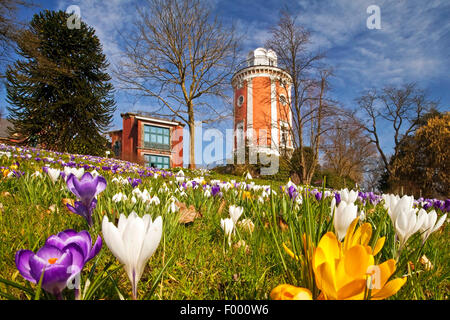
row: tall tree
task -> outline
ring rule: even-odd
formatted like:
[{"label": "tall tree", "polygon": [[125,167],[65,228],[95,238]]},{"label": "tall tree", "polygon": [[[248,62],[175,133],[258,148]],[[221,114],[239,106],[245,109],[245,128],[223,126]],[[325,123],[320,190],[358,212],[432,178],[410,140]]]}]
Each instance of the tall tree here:
[{"label": "tall tree", "polygon": [[35,15],[30,23],[29,28],[21,32],[21,36],[18,42],[18,53],[22,58],[7,69],[7,98],[11,121],[14,126],[14,133],[20,134],[26,143],[36,143],[46,148],[63,152],[102,154],[107,142],[103,135],[111,121],[115,105],[110,77],[106,71],[108,65],[99,40],[93,29],[82,22],[80,28],[68,29],[67,24],[68,14],[63,12],[45,11]]},{"label": "tall tree", "polygon": [[[292,114],[292,124],[289,128],[294,146],[300,156],[292,158],[295,162],[299,157],[300,163],[291,163],[291,167],[301,167],[300,181],[309,185],[314,174],[319,157],[319,152],[323,134],[332,128],[329,119],[337,115],[336,103],[329,98],[329,81],[332,74],[331,68],[319,63],[324,56],[323,54],[311,52],[308,46],[311,40],[309,31],[299,24],[289,12],[283,11],[277,25],[271,29],[271,38],[266,42],[266,46],[277,53],[279,64],[292,76],[292,86],[287,83],[282,83],[284,89],[279,93],[291,98],[287,102],[288,106],[287,110]],[[308,146],[312,151],[312,161],[308,161],[306,151]]]},{"label": "tall tree", "polygon": [[385,132],[387,126],[391,126],[393,133],[393,158],[397,157],[399,150],[401,140],[403,136],[408,136],[413,133],[420,123],[422,117],[429,109],[437,107],[437,102],[428,99],[425,92],[412,83],[408,83],[399,87],[387,86],[380,90],[375,89],[371,89],[365,92],[356,99],[362,114],[359,121],[370,139],[370,142],[374,144],[384,164],[385,169],[388,175],[395,175],[389,160],[390,156],[383,148],[380,133]]},{"label": "tall tree", "polygon": [[0,78],[4,78],[4,73],[6,66],[11,58],[11,54],[13,53],[18,33],[22,26],[17,17],[17,13],[20,7],[25,6],[31,6],[31,3],[29,1],[21,0],[2,0],[0,3]]},{"label": "tall tree", "polygon": [[415,132],[413,136],[404,136],[400,142],[397,155],[391,159],[391,167],[395,169],[395,176],[389,176],[389,182],[393,188],[403,187],[404,191],[416,196],[437,197],[450,198],[450,155],[448,151],[448,147],[450,143],[450,111],[444,114],[425,116],[426,124],[418,128]]},{"label": "tall tree", "polygon": [[224,112],[217,107],[217,98],[228,98],[226,92],[235,69],[238,40],[234,30],[223,27],[218,18],[213,16],[207,3],[199,0],[147,0],[146,10],[139,9],[134,31],[126,38],[125,58],[117,69],[117,78],[124,84],[124,88],[131,90],[139,96],[152,98],[160,107],[153,113],[165,116],[173,114],[188,125],[190,136],[190,145],[189,168],[195,168],[195,122],[199,120],[206,122],[223,118]]}]

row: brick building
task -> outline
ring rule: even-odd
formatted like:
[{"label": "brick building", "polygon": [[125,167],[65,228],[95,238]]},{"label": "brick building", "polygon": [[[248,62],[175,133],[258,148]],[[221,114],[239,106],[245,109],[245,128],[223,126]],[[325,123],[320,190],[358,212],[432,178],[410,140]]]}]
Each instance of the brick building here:
[{"label": "brick building", "polygon": [[289,73],[277,66],[277,57],[274,51],[258,48],[247,55],[247,67],[240,70],[233,76],[232,83],[234,94],[234,129],[236,133],[234,145],[234,152],[246,145],[258,152],[262,152],[279,155],[281,148],[290,153],[294,150],[291,132],[292,124],[292,115],[289,103],[291,96],[292,78]]},{"label": "brick building", "polygon": [[184,124],[177,121],[146,116],[128,112],[121,115],[123,122],[123,129],[108,132],[111,139],[111,144],[114,157],[127,161],[139,163],[149,167],[167,168],[183,166],[183,130]]}]

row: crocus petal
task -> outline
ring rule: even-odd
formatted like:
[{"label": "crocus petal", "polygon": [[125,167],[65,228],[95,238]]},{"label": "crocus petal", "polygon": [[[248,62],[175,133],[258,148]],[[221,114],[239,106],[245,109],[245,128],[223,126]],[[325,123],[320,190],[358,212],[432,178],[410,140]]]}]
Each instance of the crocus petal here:
[{"label": "crocus petal", "polygon": [[93,258],[98,254],[101,249],[102,245],[102,239],[99,234],[95,243],[91,249],[89,254],[85,262],[87,262]]},{"label": "crocus petal", "polygon": [[21,250],[17,252],[15,256],[15,260],[16,266],[22,276],[27,280],[31,282],[36,283],[35,279],[33,277],[30,272],[30,266],[29,262],[30,258],[35,254],[32,251],[28,250]]},{"label": "crocus petal", "polygon": [[379,238],[376,243],[373,249],[373,256],[377,255],[383,247],[386,239],[385,237],[381,237],[383,238]]},{"label": "crocus petal", "polygon": [[402,277],[404,278],[399,278],[389,281],[384,287],[371,297],[371,299],[376,300],[381,300],[391,296],[398,292],[402,286],[406,283],[407,277]]},{"label": "crocus petal", "polygon": [[71,242],[63,249],[70,251],[70,252],[72,256],[72,260],[71,264],[72,268],[70,272],[73,274],[78,273],[81,271],[84,266],[85,262],[85,254],[82,248],[76,243]]},{"label": "crocus petal", "polygon": [[443,224],[446,220],[447,216],[447,213],[440,217],[440,218],[433,228],[432,231],[433,232],[437,231]]},{"label": "crocus petal", "polygon": [[159,215],[148,227],[140,255],[140,260],[146,260],[152,256],[156,250],[159,245],[162,235],[162,219]]},{"label": "crocus petal", "polygon": [[366,285],[366,280],[364,279],[356,279],[347,284],[339,289],[337,294],[339,298],[339,300],[362,300],[364,297],[364,292]]},{"label": "crocus petal", "polygon": [[126,253],[122,239],[122,236],[118,229],[115,227],[113,223],[109,222],[107,217],[104,216],[102,224],[102,231],[104,240],[107,246],[116,258],[118,259],[120,263],[124,264],[128,264],[128,257]]},{"label": "crocus petal", "polygon": [[279,285],[272,290],[270,294],[270,298],[274,300],[312,300],[312,293],[308,289],[287,284],[281,284],[283,285]]}]

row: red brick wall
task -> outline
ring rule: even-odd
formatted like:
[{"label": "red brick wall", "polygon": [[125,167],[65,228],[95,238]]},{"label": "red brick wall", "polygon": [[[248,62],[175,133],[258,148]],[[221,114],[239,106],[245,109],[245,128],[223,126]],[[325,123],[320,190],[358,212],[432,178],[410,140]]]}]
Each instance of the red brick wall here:
[{"label": "red brick wall", "polygon": [[159,123],[137,119],[131,115],[123,116],[122,145],[122,153],[121,158],[124,160],[134,162],[141,164],[145,164],[145,159],[144,155],[148,154],[169,156],[171,159],[170,167],[183,167],[183,126],[179,126],[171,127],[171,151],[167,151],[152,149],[148,149],[144,148],[144,125],[146,124],[164,127],[168,127],[167,125],[163,125]]},{"label": "red brick wall", "polygon": [[122,159],[128,161],[132,162],[136,162],[137,158],[136,148],[137,138],[137,127],[135,118],[132,116],[127,116],[123,118],[122,144]]},{"label": "red brick wall", "polygon": [[171,142],[172,152],[171,167],[183,167],[183,126],[177,126],[171,129]]}]

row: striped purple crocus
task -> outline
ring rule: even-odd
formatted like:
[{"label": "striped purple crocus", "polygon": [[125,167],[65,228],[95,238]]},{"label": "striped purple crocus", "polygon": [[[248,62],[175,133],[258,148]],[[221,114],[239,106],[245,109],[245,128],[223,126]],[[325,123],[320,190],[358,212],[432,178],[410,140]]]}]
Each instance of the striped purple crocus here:
[{"label": "striped purple crocus", "polygon": [[75,201],[74,206],[67,204],[67,208],[72,212],[81,216],[86,219],[89,226],[92,226],[93,223],[92,218],[92,213],[95,208],[97,203],[96,196],[105,189],[107,184],[106,179],[99,175],[93,177],[89,171],[83,174],[80,180],[73,174],[71,173],[67,179],[66,183],[68,188],[74,195],[78,197],[80,201]]},{"label": "striped purple crocus", "polygon": [[[20,274],[27,280],[33,283],[39,283],[42,275],[42,288],[46,291],[54,295],[60,300],[62,297],[62,292],[80,273],[86,263],[97,255],[102,246],[102,240],[99,235],[93,246],[89,232],[85,231],[77,232],[71,229],[69,229],[54,235],[50,236],[46,241],[43,247],[35,253],[30,250],[19,250],[15,256],[15,264]],[[76,298],[79,292],[76,287]]]}]

